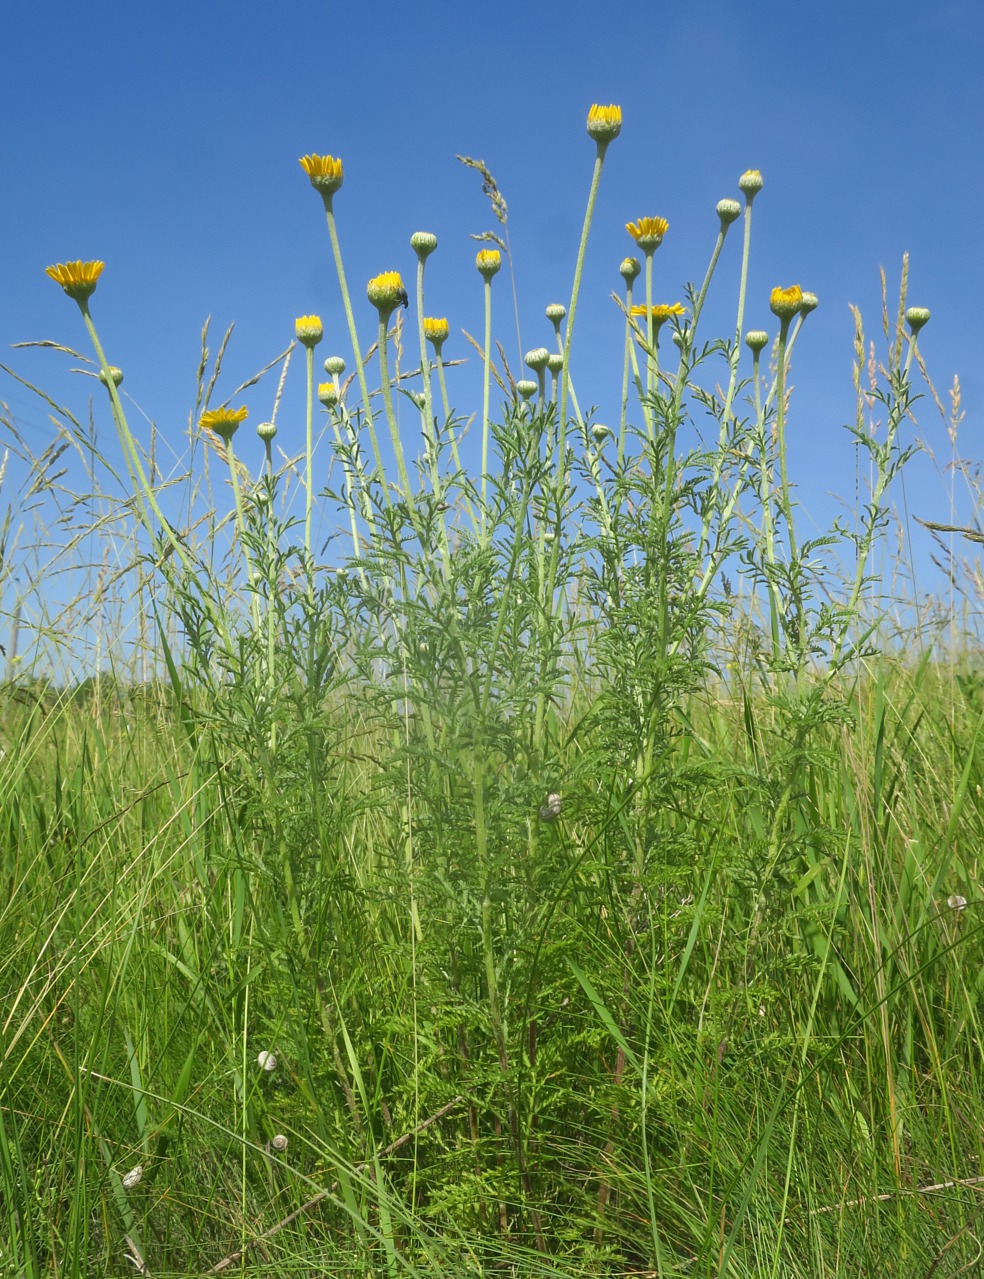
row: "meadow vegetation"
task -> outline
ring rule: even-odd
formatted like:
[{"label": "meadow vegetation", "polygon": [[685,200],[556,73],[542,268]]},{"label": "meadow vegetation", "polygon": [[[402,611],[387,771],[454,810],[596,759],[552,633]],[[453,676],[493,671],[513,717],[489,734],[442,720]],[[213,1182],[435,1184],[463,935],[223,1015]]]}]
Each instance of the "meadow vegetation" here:
[{"label": "meadow vegetation", "polygon": [[[88,460],[90,485],[49,535],[62,565],[114,548],[95,593],[74,603],[112,635],[87,681],[58,685],[8,647],[8,679],[0,691],[0,1276],[245,1275],[799,1277],[952,1275],[974,1270],[984,1239],[981,887],[983,682],[975,636],[897,625],[882,572],[917,399],[935,399],[917,345],[928,311],[886,301],[878,353],[856,314],[854,435],[863,490],[855,518],[803,540],[784,442],[798,405],[787,384],[818,300],[796,285],[773,290],[774,333],[744,328],[756,171],[742,175],[737,198],[721,200],[706,273],[668,304],[653,300],[653,260],[669,227],[654,215],[628,224],[641,259],[622,262],[616,321],[624,330],[624,393],[605,425],[577,398],[575,316],[595,197],[622,114],[596,106],[587,120],[596,155],[570,300],[548,307],[553,343],[531,351],[517,380],[493,341],[492,298],[507,244],[490,232],[475,262],[485,300],[481,410],[466,418],[448,402],[442,349],[454,324],[425,313],[425,266],[436,237],[415,233],[416,281],[385,271],[367,286],[379,322],[374,346],[363,352],[334,216],[343,163],[317,154],[300,161],[322,202],[353,350],[314,371],[321,319],[300,317],[296,346],[220,403],[225,342],[213,360],[203,339],[187,474],[168,482],[131,424],[89,308],[103,264],[70,262],[48,270],[80,308],[102,381],[94,412],[111,426],[127,466],[114,495],[103,484],[111,468],[72,413],[53,404],[63,441]],[[304,360],[306,436],[263,421],[246,443],[244,392],[285,377],[292,358]],[[8,504],[0,589],[37,652],[67,644],[37,595],[9,604],[16,508]],[[701,315],[711,286],[736,289],[735,330],[707,337]],[[738,279],[728,283],[718,261],[727,237],[742,237]],[[501,223],[506,209],[491,174],[475,162]],[[392,359],[415,331],[420,354],[403,370]],[[57,461],[55,446],[31,463],[41,486]],[[316,535],[322,509],[339,519],[327,547]],[[479,474],[461,465],[469,429]],[[29,454],[11,419],[7,447]]]}]

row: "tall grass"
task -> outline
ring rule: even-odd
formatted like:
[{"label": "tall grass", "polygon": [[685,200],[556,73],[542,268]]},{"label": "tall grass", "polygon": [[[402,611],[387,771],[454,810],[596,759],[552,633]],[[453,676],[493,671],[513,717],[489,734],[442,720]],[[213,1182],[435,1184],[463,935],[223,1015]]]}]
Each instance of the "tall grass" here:
[{"label": "tall grass", "polygon": [[[870,457],[871,492],[856,526],[802,541],[785,453],[789,365],[814,299],[795,288],[774,291],[778,336],[743,340],[755,173],[741,179],[745,203],[723,200],[704,282],[679,307],[632,303],[633,267],[624,271],[625,374],[638,393],[614,433],[580,411],[571,378],[578,283],[616,108],[593,110],[596,158],[570,307],[551,308],[560,359],[549,396],[540,352],[519,384],[492,352],[494,272],[480,253],[486,300],[482,474],[461,468],[462,419],[448,410],[440,341],[427,343],[423,269],[432,237],[415,234],[422,452],[408,460],[393,408],[405,376],[389,356],[403,283],[387,272],[370,282],[379,340],[361,355],[333,209],[343,170],[332,157],[304,157],[321,197],[354,341],[353,374],[334,356],[315,390],[316,316],[299,319],[309,411],[305,448],[275,455],[276,425],[263,422],[253,457],[231,404],[255,378],[214,409],[225,350],[201,357],[195,416],[202,443],[181,482],[182,509],[130,425],[83,291],[77,290],[128,469],[124,503],[109,503],[98,484],[107,464],[66,409],[62,440],[90,461],[91,491],[68,498],[60,563],[98,564],[101,544],[115,548],[87,607],[129,641],[110,650],[116,674],[58,690],[12,665],[2,696],[0,936],[0,1263],[12,1276],[245,1273],[806,1276],[959,1273],[979,1257],[982,1123],[980,886],[982,689],[975,656],[899,642],[874,570],[905,461],[923,314],[902,293],[871,381],[867,337],[856,316],[857,449]],[[734,335],[705,339],[700,319],[731,225],[743,219]],[[350,550],[324,566],[310,514],[330,454],[327,490]],[[57,640],[42,585],[17,616]],[[53,485],[50,456],[34,460],[37,483]],[[379,438],[389,437],[397,482],[391,486]],[[696,433],[694,414],[714,420],[711,444]]]}]

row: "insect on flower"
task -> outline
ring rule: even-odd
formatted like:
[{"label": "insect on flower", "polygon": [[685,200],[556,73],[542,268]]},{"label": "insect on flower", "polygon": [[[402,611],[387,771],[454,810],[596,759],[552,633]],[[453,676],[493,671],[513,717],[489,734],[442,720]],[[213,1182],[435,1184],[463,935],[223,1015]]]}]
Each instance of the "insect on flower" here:
[{"label": "insect on flower", "polygon": [[397,290],[396,295],[397,300],[405,309],[408,308],[409,302],[407,291],[402,287]]}]

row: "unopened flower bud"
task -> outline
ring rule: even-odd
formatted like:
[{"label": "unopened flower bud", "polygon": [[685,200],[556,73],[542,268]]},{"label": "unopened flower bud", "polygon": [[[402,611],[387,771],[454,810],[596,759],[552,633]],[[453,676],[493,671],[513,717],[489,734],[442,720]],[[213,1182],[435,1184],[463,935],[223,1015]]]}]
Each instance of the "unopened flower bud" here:
[{"label": "unopened flower bud", "polygon": [[277,433],[277,428],[274,422],[262,422],[257,425],[256,432],[259,438],[265,443],[272,441],[275,437]]},{"label": "unopened flower bud", "polygon": [[591,433],[596,444],[601,445],[612,435],[612,431],[608,426],[600,423],[596,423],[591,426]]},{"label": "unopened flower bud", "polygon": [[803,293],[801,287],[796,284],[787,288],[776,287],[772,291],[770,297],[770,309],[781,320],[788,320],[799,312],[803,301]]},{"label": "unopened flower bud", "polygon": [[741,206],[739,202],[730,198],[726,198],[719,201],[716,207],[716,211],[722,224],[722,227],[726,227],[736,220],[741,214]]},{"label": "unopened flower bud", "polygon": [[908,323],[913,334],[917,334],[921,328],[930,320],[930,311],[926,308],[913,306],[907,309],[905,314],[906,322]]},{"label": "unopened flower bud", "polygon": [[371,279],[367,286],[367,295],[369,300],[383,316],[388,317],[398,305],[408,307],[408,296],[399,273],[395,271],[387,271]]},{"label": "unopened flower bud", "polygon": [[[118,388],[121,384],[123,380],[123,372],[118,366],[108,366],[109,375],[112,380],[114,386]],[[100,369],[98,373],[99,380],[103,383],[103,385],[108,387],[108,383],[105,370]]]},{"label": "unopened flower bud", "polygon": [[425,260],[436,248],[438,243],[437,236],[429,232],[417,231],[411,236],[410,244],[421,261]]},{"label": "unopened flower bud", "polygon": [[344,373],[346,365],[343,357],[339,356],[330,356],[325,359],[324,364],[324,369],[327,374],[331,376],[339,376]]},{"label": "unopened flower bud", "polygon": [[305,347],[312,349],[323,339],[323,326],[320,317],[314,315],[298,317],[295,322],[295,334],[297,338]]},{"label": "unopened flower bud", "polygon": [[753,352],[757,354],[769,344],[769,336],[765,331],[757,330],[753,330],[746,333],[745,338],[745,343]]},{"label": "unopened flower bud", "polygon": [[754,197],[762,188],[764,184],[760,170],[750,169],[744,172],[739,180],[738,184],[741,191],[746,195],[746,199],[750,202]]},{"label": "unopened flower bud", "polygon": [[336,406],[339,398],[338,393],[333,382],[325,382],[318,385],[318,398],[322,405],[327,408],[332,408]]},{"label": "unopened flower bud", "polygon": [[630,283],[636,279],[642,270],[640,262],[635,257],[626,257],[620,265],[619,270],[626,282]]},{"label": "unopened flower bud", "polygon": [[551,353],[547,348],[542,347],[540,348],[535,348],[526,353],[524,360],[527,366],[535,371],[539,372],[547,367]]},{"label": "unopened flower bud", "polygon": [[534,381],[527,379],[523,379],[516,382],[516,390],[524,401],[529,401],[533,395],[537,394],[538,384]]},{"label": "unopened flower bud", "polygon": [[555,328],[559,331],[560,324],[566,315],[566,307],[560,303],[551,303],[546,308],[546,317],[554,324]]},{"label": "unopened flower bud", "polygon": [[501,268],[501,255],[498,249],[481,249],[476,256],[476,267],[486,282],[490,282],[493,277]]},{"label": "unopened flower bud", "polygon": [[603,105],[593,104],[589,111],[587,121],[587,130],[589,134],[596,142],[607,143],[617,137],[621,129],[622,119],[621,107],[613,104],[609,105]]},{"label": "unopened flower bud", "polygon": [[559,374],[562,370],[564,366],[564,358],[562,353],[550,353],[547,362],[547,367],[552,374]]},{"label": "unopened flower bud", "polygon": [[425,338],[430,341],[438,351],[449,335],[449,325],[446,318],[425,317],[423,323]]},{"label": "unopened flower bud", "polygon": [[815,293],[804,291],[802,295],[802,300],[800,308],[800,314],[804,316],[808,314],[818,307],[819,299]]}]

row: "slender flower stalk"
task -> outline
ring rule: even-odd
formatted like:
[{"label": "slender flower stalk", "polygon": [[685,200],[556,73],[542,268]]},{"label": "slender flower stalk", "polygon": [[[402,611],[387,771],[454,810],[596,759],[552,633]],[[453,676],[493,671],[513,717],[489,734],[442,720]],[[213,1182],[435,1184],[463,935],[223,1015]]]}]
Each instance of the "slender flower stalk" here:
[{"label": "slender flower stalk", "polygon": [[431,472],[431,482],[434,493],[439,494],[440,484],[437,466],[437,445],[431,383],[431,371],[427,348],[426,323],[424,313],[424,273],[426,260],[437,247],[437,236],[427,232],[416,232],[411,237],[411,244],[418,258],[416,298],[416,309],[424,403],[422,410],[423,431]]},{"label": "slender flower stalk", "polygon": [[[653,276],[653,257],[669,227],[668,221],[661,217],[643,217],[632,223],[626,223],[626,229],[633,238],[645,257],[645,306],[651,314],[653,304],[652,288]],[[655,353],[656,341],[651,318],[647,330],[647,395],[651,398],[656,388],[657,378],[656,357]]]},{"label": "slender flower stalk", "polygon": [[409,507],[412,501],[412,492],[392,400],[388,354],[388,326],[390,317],[398,305],[408,307],[408,298],[399,272],[387,271],[371,279],[367,286],[367,298],[377,309],[379,320],[378,348],[381,377],[381,387],[386,417],[389,427],[392,446],[397,465],[402,493]]},{"label": "slender flower stalk", "polygon": [[311,561],[311,534],[313,495],[313,413],[314,391],[314,348],[323,339],[323,327],[320,318],[312,315],[299,317],[295,322],[295,335],[305,348],[306,362],[306,494],[305,517],[305,550],[309,565]]},{"label": "slender flower stalk", "polygon": [[211,432],[222,440],[229,469],[236,511],[236,527],[243,553],[254,624],[254,628],[258,633],[260,622],[254,568],[245,535],[245,514],[238,474],[238,467],[234,452],[233,437],[248,414],[247,408],[231,409],[226,407],[216,410],[209,410],[202,414],[199,420],[200,428]]},{"label": "slender flower stalk", "polygon": [[484,281],[484,314],[485,318],[484,333],[482,442],[481,463],[481,510],[483,536],[486,529],[490,390],[492,313],[491,290],[492,279],[501,267],[501,253],[496,249],[482,249],[476,256],[476,266]]},{"label": "slender flower stalk", "polygon": [[153,535],[154,522],[150,517],[151,513],[170,544],[170,552],[175,553],[186,569],[192,568],[188,552],[161,511],[153,487],[148,479],[134,438],[130,430],[118,391],[119,382],[114,376],[105,354],[89,310],[89,300],[105,267],[102,260],[77,260],[46,267],[46,273],[78,304],[86,328],[100,364],[101,378],[109,393],[113,416],[144,527]]},{"label": "slender flower stalk", "polygon": [[331,245],[356,364],[356,371],[362,396],[366,427],[369,434],[384,500],[389,506],[390,497],[388,488],[384,481],[384,468],[374,423],[364,364],[344,269],[333,208],[333,197],[343,183],[343,165],[341,160],[328,155],[311,154],[300,157],[299,162],[323,201]]},{"label": "slender flower stalk", "polygon": [[620,106],[593,104],[589,111],[587,125],[588,134],[596,142],[596,155],[576,262],[570,303],[567,312],[567,324],[563,349],[564,361],[558,422],[559,436],[559,465],[563,467],[565,458],[566,422],[571,347],[578,299],[588,238],[605,158],[608,146],[619,134],[623,120]]},{"label": "slender flower stalk", "polygon": [[[633,283],[641,272],[641,265],[635,257],[627,257],[622,262],[619,269],[621,275],[625,282],[625,324],[623,377],[618,440],[618,468],[621,472],[624,460],[630,362],[634,357],[634,347],[633,342],[634,332],[630,316],[633,305]],[[649,414],[644,405],[644,413]]]}]

